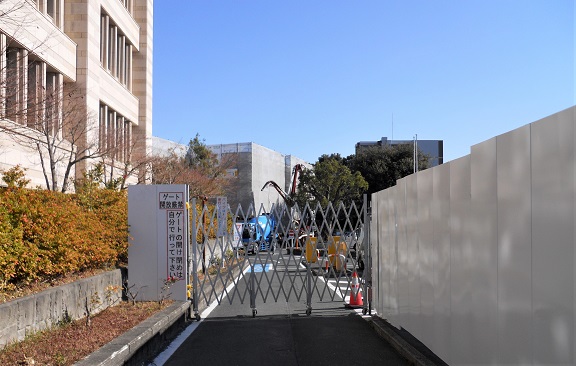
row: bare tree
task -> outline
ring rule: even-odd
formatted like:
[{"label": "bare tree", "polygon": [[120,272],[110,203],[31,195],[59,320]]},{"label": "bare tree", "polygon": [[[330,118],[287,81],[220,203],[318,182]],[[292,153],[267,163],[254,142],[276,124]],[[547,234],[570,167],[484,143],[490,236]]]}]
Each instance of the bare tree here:
[{"label": "bare tree", "polygon": [[151,159],[152,184],[171,184],[184,183],[183,180],[185,180],[184,175],[188,174],[189,169],[181,152],[177,151],[177,148],[172,148],[162,154],[156,153]]},{"label": "bare tree", "polygon": [[[45,180],[46,188],[50,190],[65,192],[68,188],[76,166],[90,159],[98,159],[113,153],[117,147],[111,147],[102,143],[99,138],[99,129],[97,116],[87,110],[85,99],[81,86],[77,84],[65,84],[61,87],[57,87],[48,92],[44,90],[37,91],[37,95],[43,96],[28,104],[25,110],[14,111],[26,116],[26,124],[8,121],[0,125],[0,131],[9,136],[21,146],[25,147],[37,153]],[[18,115],[8,115],[9,120],[18,120]]]},{"label": "bare tree", "polygon": [[132,139],[127,145],[121,145],[101,158],[99,163],[102,167],[103,173],[103,181],[101,182],[105,187],[119,190],[123,190],[127,188],[127,184],[132,183],[142,184],[150,180],[149,177],[153,176],[152,167],[159,165],[155,163],[161,158],[154,154],[142,151],[141,147],[143,144],[138,139]]},{"label": "bare tree", "polygon": [[157,184],[188,184],[190,188],[190,197],[213,197],[225,194],[227,188],[230,184],[230,180],[227,176],[227,169],[235,164],[235,156],[229,155],[225,156],[222,160],[218,161],[213,153],[199,139],[198,135],[188,144],[188,149],[185,155],[181,152],[173,148],[166,153],[156,156],[152,161],[152,183]]}]

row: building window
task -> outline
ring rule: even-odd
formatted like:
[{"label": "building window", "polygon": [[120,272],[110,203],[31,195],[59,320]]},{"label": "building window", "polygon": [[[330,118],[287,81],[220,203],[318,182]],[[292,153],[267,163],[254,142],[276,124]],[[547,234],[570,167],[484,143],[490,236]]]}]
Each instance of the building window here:
[{"label": "building window", "polygon": [[27,52],[23,49],[10,47],[6,49],[6,63],[5,96],[6,117],[16,122],[24,124],[25,120],[27,86],[25,83],[25,75],[28,56]]},{"label": "building window", "polygon": [[59,135],[61,131],[62,121],[62,104],[63,78],[61,74],[47,71],[47,65],[43,62],[37,60],[29,62],[28,71],[27,120],[27,126],[35,129],[48,136],[54,137]]},{"label": "building window", "polygon": [[63,0],[35,0],[34,3],[36,7],[40,12],[48,17],[54,24],[60,28],[62,26],[63,20],[61,18],[63,6]]},{"label": "building window", "polygon": [[47,0],[46,3],[47,7],[46,8],[46,12],[53,20],[55,17],[56,13],[55,8],[56,10],[55,0]]},{"label": "building window", "polygon": [[133,12],[133,0],[119,0],[122,4],[128,11],[131,15]]},{"label": "building window", "polygon": [[132,141],[132,123],[127,119],[106,105],[101,103],[100,107],[99,130],[99,146],[102,152],[106,153],[112,160],[126,162],[130,159],[130,152]]},{"label": "building window", "polygon": [[15,47],[8,47],[0,56],[0,64],[5,63],[5,69],[0,74],[0,85],[5,85],[0,90],[0,116],[20,124],[54,136],[61,132],[61,128],[63,115],[62,111],[63,75],[52,71],[47,64],[39,59],[33,54],[24,49]]},{"label": "building window", "polygon": [[45,117],[45,112],[48,110],[49,106],[44,104],[46,97],[46,64],[40,61],[30,61],[28,65],[28,74],[27,78],[28,82],[27,89],[27,123],[28,127],[40,130]]},{"label": "building window", "polygon": [[46,87],[45,110],[46,130],[51,136],[55,136],[61,132],[61,128],[63,115],[62,106],[63,78],[61,74],[53,72],[46,72]]},{"label": "building window", "polygon": [[132,64],[132,46],[128,41],[127,37],[123,34],[116,24],[113,23],[108,14],[102,12],[101,17],[100,39],[101,43],[100,52],[101,63],[102,67],[108,70],[119,82],[130,90],[132,86],[131,80],[132,74],[131,70]]},{"label": "building window", "polygon": [[107,48],[108,42],[109,18],[106,14],[102,14],[101,17],[100,41],[100,58],[102,66],[107,69],[108,67],[108,46]]}]

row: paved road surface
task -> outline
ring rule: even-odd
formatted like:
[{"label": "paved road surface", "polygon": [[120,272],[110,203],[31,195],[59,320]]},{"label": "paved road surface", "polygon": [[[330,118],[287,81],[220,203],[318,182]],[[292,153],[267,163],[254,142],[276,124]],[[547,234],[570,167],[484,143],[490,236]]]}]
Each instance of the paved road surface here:
[{"label": "paved road surface", "polygon": [[[306,295],[297,300],[293,295],[287,302],[285,298],[278,298],[277,302],[269,297],[264,304],[261,297],[256,299],[257,315],[253,317],[248,298],[243,305],[236,299],[231,303],[226,299],[213,310],[207,318],[195,324],[195,329],[178,347],[173,354],[163,357],[168,360],[156,360],[156,365],[176,366],[189,365],[273,365],[284,366],[299,365],[409,365],[392,347],[376,334],[370,325],[361,315],[361,310],[346,309],[342,300],[332,301],[325,296],[321,301],[316,293],[312,297],[312,316],[306,316]],[[280,285],[279,278],[270,284],[275,288]],[[281,264],[275,263],[276,268]]]}]

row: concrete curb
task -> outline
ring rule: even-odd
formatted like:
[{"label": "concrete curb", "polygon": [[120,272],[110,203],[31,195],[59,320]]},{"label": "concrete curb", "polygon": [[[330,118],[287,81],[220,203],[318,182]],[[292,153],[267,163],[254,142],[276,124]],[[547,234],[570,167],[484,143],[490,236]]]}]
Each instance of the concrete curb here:
[{"label": "concrete curb", "polygon": [[391,329],[392,325],[391,325],[383,319],[373,315],[371,318],[367,319],[374,330],[408,361],[414,365],[419,366],[436,366],[438,365],[430,360],[393,330]]},{"label": "concrete curb", "polygon": [[[76,366],[92,366],[96,365],[103,366],[140,365],[153,358],[161,351],[164,346],[176,337],[185,326],[189,324],[189,317],[192,311],[191,302],[176,302],[167,308],[135,326],[135,327],[113,340],[85,358],[74,364]],[[428,358],[393,330],[391,325],[385,320],[374,315],[370,318],[364,317],[377,333],[393,347],[410,363],[417,366],[435,366],[439,365]],[[208,305],[204,301],[199,301],[199,312],[203,311]],[[240,271],[236,268],[235,275],[237,276]]]},{"label": "concrete curb", "polygon": [[158,352],[163,345],[164,341],[172,339],[186,324],[187,315],[190,307],[190,302],[176,302],[165,309],[140,323],[128,331],[124,333],[85,358],[74,364],[77,366],[91,366],[95,365],[108,366],[118,366],[122,365],[139,364]]},{"label": "concrete curb", "polygon": [[[74,364],[76,366],[92,366],[96,365],[105,366],[140,365],[153,358],[189,324],[193,309],[190,301],[177,302],[146,320],[140,323],[133,328],[113,340],[85,358]],[[198,306],[200,314],[208,305],[204,299],[200,299]],[[221,292],[224,288],[221,283],[217,283],[216,290]],[[241,271],[237,267],[233,272],[233,276],[237,277]]]}]

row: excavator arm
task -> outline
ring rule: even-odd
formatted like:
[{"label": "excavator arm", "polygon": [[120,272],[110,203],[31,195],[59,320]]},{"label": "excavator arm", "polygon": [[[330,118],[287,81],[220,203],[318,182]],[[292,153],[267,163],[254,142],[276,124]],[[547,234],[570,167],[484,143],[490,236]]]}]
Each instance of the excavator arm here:
[{"label": "excavator arm", "polygon": [[304,168],[302,164],[296,164],[293,169],[293,176],[291,189],[290,194],[291,197],[294,197],[296,191],[299,175],[299,174],[303,169]]},{"label": "excavator arm", "polygon": [[291,197],[278,186],[278,184],[271,180],[265,183],[261,190],[262,191],[266,188],[271,185],[274,189],[275,188],[279,195],[283,198],[286,203],[288,207],[293,207],[295,203],[292,197]]},{"label": "excavator arm", "polygon": [[288,193],[284,192],[278,185],[278,184],[271,180],[271,181],[266,182],[261,190],[262,191],[269,186],[272,185],[284,200],[288,207],[293,207],[295,204],[294,198],[296,191],[299,174],[303,169],[305,167],[301,164],[296,164],[293,169],[292,183],[290,192]]}]

